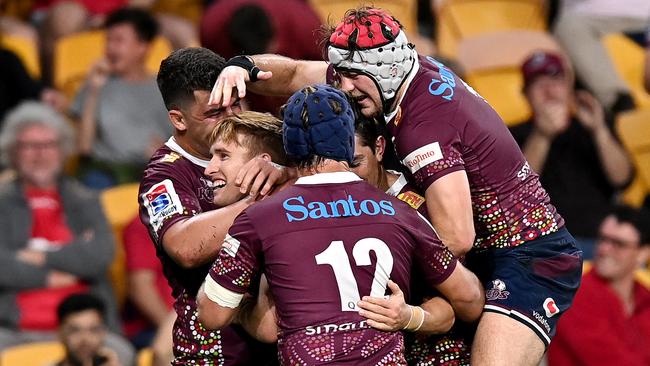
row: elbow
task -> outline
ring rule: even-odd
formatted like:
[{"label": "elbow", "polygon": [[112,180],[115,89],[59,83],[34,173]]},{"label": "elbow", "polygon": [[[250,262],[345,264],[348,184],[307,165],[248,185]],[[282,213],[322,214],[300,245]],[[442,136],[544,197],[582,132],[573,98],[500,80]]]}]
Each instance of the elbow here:
[{"label": "elbow", "polygon": [[[482,314],[485,303],[485,295],[482,286],[478,285],[463,292],[463,296],[457,302],[461,306],[455,306],[458,318],[466,322],[472,323],[478,320]],[[463,311],[458,311],[459,307],[463,309]]]},{"label": "elbow", "polygon": [[475,239],[475,234],[473,229],[469,230],[457,231],[455,235],[451,238],[449,238],[445,244],[451,251],[455,256],[459,257],[463,256],[472,249],[473,244]]},{"label": "elbow", "polygon": [[201,293],[197,298],[197,306],[198,312],[197,316],[199,321],[204,328],[210,330],[220,330],[231,324],[231,315],[219,310],[216,304],[211,301],[205,294]]}]

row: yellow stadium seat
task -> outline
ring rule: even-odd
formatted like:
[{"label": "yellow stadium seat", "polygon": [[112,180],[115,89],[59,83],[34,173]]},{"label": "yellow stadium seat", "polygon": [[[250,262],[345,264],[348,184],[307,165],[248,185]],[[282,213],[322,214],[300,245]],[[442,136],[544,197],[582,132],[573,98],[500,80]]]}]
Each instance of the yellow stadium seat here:
[{"label": "yellow stadium seat", "polygon": [[466,37],[488,32],[502,31],[522,29],[542,31],[546,31],[546,16],[547,10],[544,0],[436,0],[435,11],[437,28],[436,33],[438,49],[441,55],[452,58],[456,58],[458,43]]},{"label": "yellow stadium seat", "polygon": [[638,107],[645,108],[650,107],[650,96],[645,89],[643,84],[644,74],[645,50],[640,46],[630,39],[622,34],[613,34],[604,37],[604,43],[613,62],[617,71],[623,80],[625,80],[631,90],[632,96]]},{"label": "yellow stadium seat", "polygon": [[101,202],[108,220],[112,228],[115,237],[116,245],[115,257],[110,269],[111,280],[118,303],[121,305],[126,298],[127,286],[126,261],[122,239],[123,229],[138,215],[138,195],[139,183],[131,183],[122,185],[108,189],[102,192],[101,197]]},{"label": "yellow stadium seat", "polygon": [[402,25],[408,34],[417,34],[417,0],[375,0],[371,2],[365,2],[362,0],[308,0],[319,15],[324,23],[338,23],[342,18],[346,11],[360,6],[367,5],[388,10]]},{"label": "yellow stadium seat", "polygon": [[[645,287],[650,290],[650,270],[646,268],[641,268],[636,270],[634,274],[637,281]],[[583,263],[583,276],[590,272],[593,267],[592,261],[586,260]]]},{"label": "yellow stadium seat", "polygon": [[40,66],[37,46],[29,40],[20,36],[2,35],[0,38],[0,46],[13,52],[20,58],[23,64],[31,76],[36,79],[40,79]]},{"label": "yellow stadium seat", "polygon": [[140,350],[137,355],[137,361],[136,365],[139,366],[152,366],[153,364],[153,350],[150,348],[145,348],[141,350]]},{"label": "yellow stadium seat", "polygon": [[545,50],[560,53],[560,47],[548,33],[533,31],[502,31],[482,34],[466,38],[460,44],[457,60],[464,70],[467,83],[486,99],[499,114],[507,125],[511,126],[528,119],[531,113],[528,103],[522,92],[523,80],[520,69],[524,61],[534,52],[538,50]]},{"label": "yellow stadium seat", "polygon": [[626,112],[620,115],[617,120],[616,127],[619,137],[627,150],[630,154],[635,165],[637,177],[636,187],[637,195],[637,206],[641,204],[644,197],[650,190],[650,109],[643,109]]},{"label": "yellow stadium seat", "polygon": [[[76,92],[81,85],[93,64],[104,55],[105,38],[104,31],[89,31],[75,34],[65,37],[58,41],[55,46],[54,69],[54,83],[57,88],[61,90],[69,97],[73,97]],[[151,51],[147,60],[147,69],[153,74],[157,73],[160,63],[172,50],[171,46],[165,38],[157,37],[154,41]]]},{"label": "yellow stadium seat", "polygon": [[0,352],[0,365],[5,366],[44,366],[51,365],[63,359],[65,351],[62,345],[58,342],[39,342],[26,344],[5,349]]}]

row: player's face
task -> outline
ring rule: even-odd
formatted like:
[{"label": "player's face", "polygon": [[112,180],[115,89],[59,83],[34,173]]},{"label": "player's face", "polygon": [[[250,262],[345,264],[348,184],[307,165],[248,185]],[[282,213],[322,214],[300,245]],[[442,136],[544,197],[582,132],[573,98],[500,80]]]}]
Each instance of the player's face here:
[{"label": "player's face", "polygon": [[79,361],[79,364],[92,364],[92,358],[98,353],[104,342],[106,334],[105,328],[101,317],[97,311],[93,310],[86,310],[81,312],[67,316],[61,325],[59,331],[60,337],[68,355]]},{"label": "player's face", "polygon": [[107,31],[106,47],[105,52],[112,72],[117,75],[123,75],[138,68],[141,68],[145,61],[148,53],[149,47],[148,43],[140,39],[132,25],[124,23],[111,26]]},{"label": "player's face", "polygon": [[368,76],[361,74],[345,72],[340,72],[340,86],[341,90],[349,94],[358,105],[362,114],[367,117],[373,117],[381,114],[383,109],[380,95],[376,85]]},{"label": "player's face", "polygon": [[594,268],[601,277],[610,281],[623,278],[632,274],[635,270],[642,262],[647,261],[648,249],[640,247],[640,234],[631,224],[620,222],[613,216],[609,216],[604,220],[599,229],[599,235],[596,244],[596,251],[594,259]]},{"label": "player's face", "polygon": [[375,154],[369,146],[363,145],[362,141],[356,133],[355,136],[355,161],[360,165],[357,167],[352,169],[354,173],[372,185],[379,188],[380,184],[380,174],[382,174],[381,163],[381,153],[377,149]]},{"label": "player's face", "polygon": [[18,175],[28,184],[44,188],[54,185],[63,167],[64,157],[61,146],[61,142],[58,133],[51,128],[41,125],[33,125],[23,129],[18,133],[15,146],[13,158]]},{"label": "player's face", "polygon": [[238,99],[232,106],[225,108],[219,108],[215,106],[208,106],[210,91],[194,91],[194,103],[183,109],[183,123],[185,127],[184,135],[187,137],[187,141],[191,144],[196,153],[202,157],[206,158],[210,158],[210,149],[209,142],[211,133],[217,125],[225,116],[240,112],[241,107]]},{"label": "player's face", "polygon": [[[222,207],[232,204],[243,198],[244,194],[240,193],[239,187],[235,186],[235,180],[240,170],[251,158],[249,150],[240,143],[231,142],[227,143],[222,140],[218,139],[211,147],[212,158],[204,173],[210,178],[213,183],[213,201],[217,206]],[[242,136],[238,134],[238,141],[242,142]]]}]

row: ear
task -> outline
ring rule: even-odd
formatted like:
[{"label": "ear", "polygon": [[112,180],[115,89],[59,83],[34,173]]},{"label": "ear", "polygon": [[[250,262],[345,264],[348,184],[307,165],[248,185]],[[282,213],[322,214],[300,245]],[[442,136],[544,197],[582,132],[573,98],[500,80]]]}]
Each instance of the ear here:
[{"label": "ear", "polygon": [[188,128],[185,124],[185,122],[183,114],[181,111],[174,109],[168,111],[168,115],[171,122],[175,129],[180,131],[184,131]]},{"label": "ear", "polygon": [[270,154],[266,153],[261,153],[259,156],[259,157],[268,162],[272,162],[272,158]]},{"label": "ear", "polygon": [[382,136],[378,136],[375,142],[375,155],[377,159],[380,163],[383,161],[383,156],[385,152],[386,145],[386,141],[384,137]]},{"label": "ear", "polygon": [[644,245],[639,249],[638,262],[639,266],[644,268],[648,266],[648,262],[650,259],[650,245]]}]

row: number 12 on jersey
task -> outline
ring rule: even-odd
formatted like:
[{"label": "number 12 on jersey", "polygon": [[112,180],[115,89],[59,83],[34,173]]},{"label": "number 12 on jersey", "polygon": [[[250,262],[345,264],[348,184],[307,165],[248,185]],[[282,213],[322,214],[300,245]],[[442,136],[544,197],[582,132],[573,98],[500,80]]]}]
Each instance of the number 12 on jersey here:
[{"label": "number 12 on jersey", "polygon": [[[319,265],[325,264],[332,267],[339,291],[342,311],[358,311],[357,303],[360,301],[360,296],[357,282],[353,274],[349,259],[344,247],[343,241],[332,241],[326,250],[315,256],[316,262]],[[386,243],[376,238],[364,238],[355,243],[352,253],[356,266],[366,266],[371,265],[370,251],[374,251],[377,258],[377,262],[372,283],[370,296],[375,297],[383,297],[393,268],[393,257]]]}]

